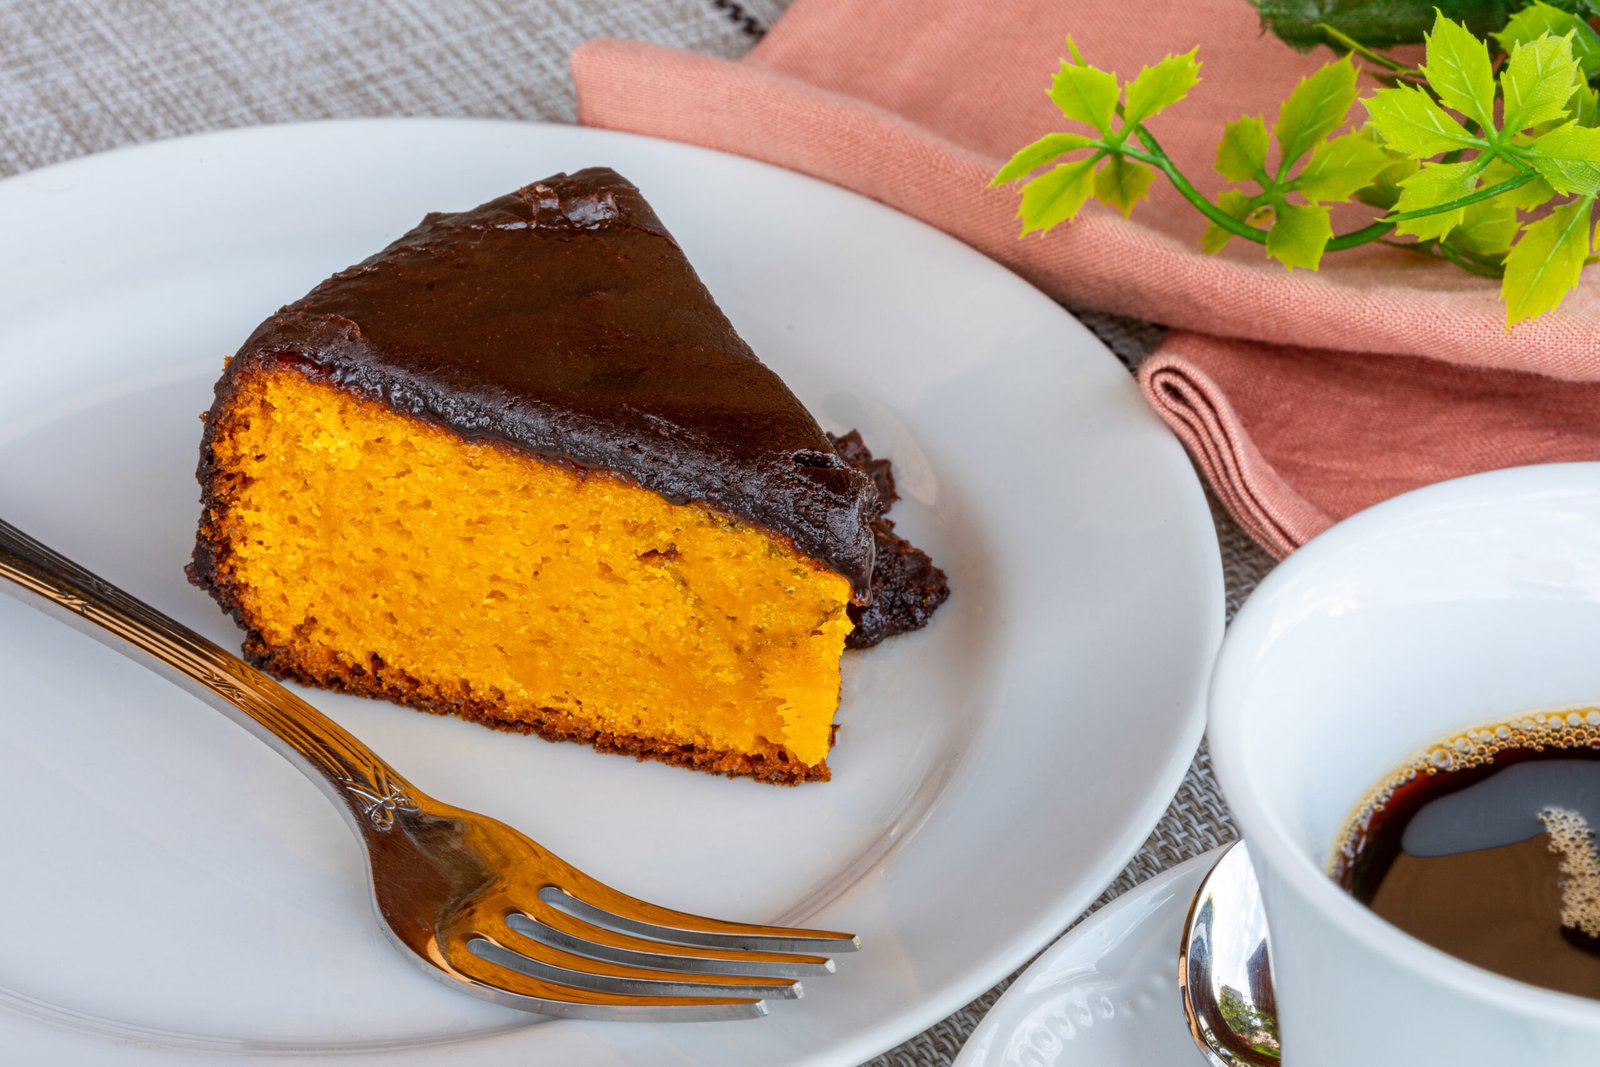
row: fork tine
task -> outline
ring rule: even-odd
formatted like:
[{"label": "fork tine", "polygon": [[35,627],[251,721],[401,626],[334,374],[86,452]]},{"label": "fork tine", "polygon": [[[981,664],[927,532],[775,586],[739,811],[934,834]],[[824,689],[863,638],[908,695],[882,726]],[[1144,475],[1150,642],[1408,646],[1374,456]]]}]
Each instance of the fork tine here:
[{"label": "fork tine", "polygon": [[491,931],[479,925],[467,938],[469,950],[481,957],[536,978],[598,992],[641,996],[738,997],[797,999],[803,993],[797,980],[760,976],[687,973],[630,966],[582,956],[549,945],[507,927]]},{"label": "fork tine", "polygon": [[666,908],[626,895],[588,876],[580,875],[571,882],[574,889],[548,883],[538,891],[539,899],[589,922],[655,939],[713,948],[801,952],[816,951],[854,951],[860,947],[857,936],[842,932],[728,922]]},{"label": "fork tine", "polygon": [[705,948],[672,944],[636,937],[587,922],[541,901],[525,912],[512,912],[506,916],[507,925],[519,933],[570,952],[619,963],[675,971],[759,975],[775,977],[801,977],[834,973],[834,961],[823,956]]},{"label": "fork tine", "polygon": [[466,941],[452,941],[440,946],[442,958],[424,962],[424,970],[448,981],[464,983],[474,994],[502,1005],[551,1016],[597,1020],[627,1020],[653,1022],[694,1022],[757,1018],[767,1015],[766,1003],[758,999],[718,996],[641,996],[584,989],[540,979],[471,952]]}]

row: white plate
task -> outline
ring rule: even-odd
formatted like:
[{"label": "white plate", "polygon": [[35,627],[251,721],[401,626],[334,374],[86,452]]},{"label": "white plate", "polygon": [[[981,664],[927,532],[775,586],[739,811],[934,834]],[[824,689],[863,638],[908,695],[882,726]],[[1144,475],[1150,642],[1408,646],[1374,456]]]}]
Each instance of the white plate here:
[{"label": "white plate", "polygon": [[1203,1067],[1204,1061],[1187,1031],[1178,985],[1178,947],[1187,910],[1203,878],[1222,852],[1219,848],[1162,873],[1114,900],[1059,940],[1013,982],[976,1029],[952,1067]]},{"label": "white plate", "polygon": [[0,886],[0,1044],[21,1060],[143,1064],[171,1048],[317,1060],[355,1049],[387,1049],[392,1060],[470,1064],[852,1064],[926,1027],[996,982],[1085,909],[1141,842],[1180,780],[1202,730],[1201,690],[1222,629],[1221,575],[1213,525],[1188,461],[1109,353],[1054,303],[967,247],[868,200],[782,170],[676,144],[575,128],[454,120],[378,120],[237,131],[141,147],[34,172],[0,184],[0,515],[231,648],[239,633],[182,575],[196,517],[197,422],[223,360],[271,310],[411,227],[426,210],[464,208],[557,170],[612,163],[642,187],[745,337],[830,429],[857,428],[899,471],[901,528],[950,572],[954,595],[929,629],[850,660],[832,783],[790,790],[703,776],[318,691],[307,695],[434,795],[505,818],[600,878],[667,905],[756,921],[802,921],[859,932],[864,950],[759,1023],[659,1026],[538,1022],[441,988],[396,956],[370,917],[357,849],[336,814],[288,765],[220,717],[96,644],[0,597],[1,804],[8,871]]}]

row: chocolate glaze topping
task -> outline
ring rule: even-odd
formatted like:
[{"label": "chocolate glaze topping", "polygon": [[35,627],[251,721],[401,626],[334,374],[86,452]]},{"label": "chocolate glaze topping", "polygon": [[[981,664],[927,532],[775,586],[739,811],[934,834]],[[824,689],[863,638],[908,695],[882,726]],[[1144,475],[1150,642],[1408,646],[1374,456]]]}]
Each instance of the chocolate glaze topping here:
[{"label": "chocolate glaze topping", "polygon": [[[851,605],[848,612],[855,627],[845,640],[848,648],[867,648],[882,643],[883,639],[926,626],[936,609],[948,599],[950,592],[947,576],[926,553],[894,533],[894,524],[882,513],[872,523],[877,546],[871,597],[866,605]],[[874,458],[856,429],[842,435],[828,435],[840,457],[874,481],[885,514],[898,498],[890,460]]]},{"label": "chocolate glaze topping", "polygon": [[668,232],[635,187],[611,169],[592,168],[544,180],[463,213],[433,215],[381,252],[327,280],[262,324],[246,342],[218,387],[219,402],[235,374],[262,361],[288,362],[401,412],[440,423],[469,438],[498,440],[576,465],[612,470],[676,502],[696,501],[789,538],[799,550],[849,579],[858,604],[871,596],[879,500],[872,479],[843,460],[806,409],[736,334]]}]

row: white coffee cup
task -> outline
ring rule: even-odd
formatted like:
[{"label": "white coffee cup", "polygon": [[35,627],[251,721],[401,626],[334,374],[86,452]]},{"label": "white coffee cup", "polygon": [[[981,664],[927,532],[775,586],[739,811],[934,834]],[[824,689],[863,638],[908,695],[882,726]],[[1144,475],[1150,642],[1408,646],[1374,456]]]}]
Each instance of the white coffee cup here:
[{"label": "white coffee cup", "polygon": [[1392,1065],[1590,1067],[1600,1063],[1600,1001],[1536,987],[1486,971],[1432,948],[1379,918],[1328,878],[1329,861],[1341,831],[1367,793],[1416,753],[1467,728],[1510,720],[1532,710],[1600,705],[1600,462],[1510,469],[1434,485],[1377,505],[1334,527],[1291,556],[1254,592],[1226,635],[1211,686],[1209,738],[1219,780],[1254,860],[1270,930],[1280,1034],[1288,1067],[1338,1067]]}]

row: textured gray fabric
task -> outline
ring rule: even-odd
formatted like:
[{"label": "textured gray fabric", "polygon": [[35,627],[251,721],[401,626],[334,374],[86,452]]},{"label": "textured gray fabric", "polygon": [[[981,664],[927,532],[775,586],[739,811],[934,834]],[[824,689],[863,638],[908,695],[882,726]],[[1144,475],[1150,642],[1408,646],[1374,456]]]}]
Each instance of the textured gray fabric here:
[{"label": "textured gray fabric", "polygon": [[572,121],[575,110],[567,55],[585,39],[616,36],[673,44],[721,56],[738,56],[756,39],[734,14],[746,10],[758,29],[779,12],[777,3],[696,0],[193,0],[12,0],[0,3],[0,174],[9,174],[108,148],[219,128],[324,118],[401,115],[469,116]]},{"label": "textured gray fabric", "polygon": [[[0,176],[120,146],[233,126],[354,116],[435,115],[571,121],[574,106],[566,56],[579,41],[608,35],[654,41],[730,57],[741,54],[781,15],[785,0],[308,0],[0,0]],[[1234,836],[1205,751],[1201,752],[1164,818],[1101,902],[1166,868]],[[873,1062],[884,1067],[947,1065],[1005,983],[974,1003]],[[1234,524],[1215,507],[1227,582],[1229,616],[1272,563]],[[1083,320],[1132,368],[1160,340],[1158,327],[1102,314],[1082,313]]]}]

